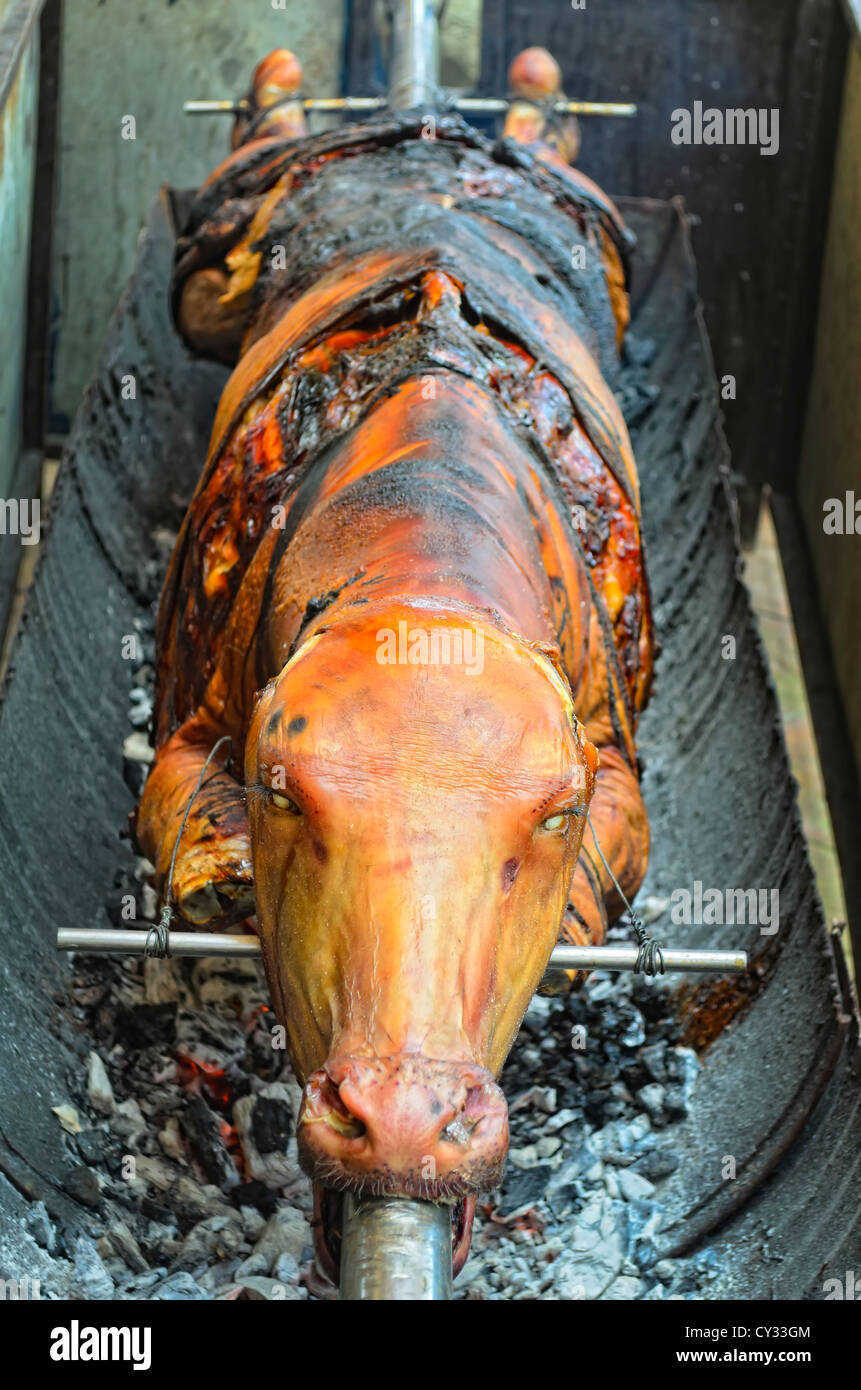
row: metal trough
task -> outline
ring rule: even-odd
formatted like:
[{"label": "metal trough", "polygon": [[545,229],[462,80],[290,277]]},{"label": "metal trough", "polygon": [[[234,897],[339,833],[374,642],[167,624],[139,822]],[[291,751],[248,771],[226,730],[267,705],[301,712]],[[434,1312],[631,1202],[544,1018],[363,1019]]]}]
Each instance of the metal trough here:
[{"label": "metal trough", "polygon": [[[621,382],[640,471],[656,613],[663,646],[657,686],[640,738],[654,849],[645,892],[660,895],[699,880],[719,886],[766,883],[780,889],[781,929],[765,938],[755,927],[731,928],[740,950],[727,950],[725,928],[661,929],[668,969],[727,972],[737,980],[712,975],[682,1006],[701,1015],[709,1045],[688,1117],[673,1133],[682,1161],[665,1189],[660,1254],[678,1254],[709,1240],[718,1255],[717,1298],[798,1298],[861,1257],[859,1051],[847,986],[824,923],[805,849],[772,689],[739,568],[716,385],[697,303],[693,264],[680,205],[621,199],[622,213],[639,238],[632,302],[632,332],[656,348],[627,363]],[[119,861],[131,859],[131,846],[119,833],[132,802],[121,760],[130,676],[121,645],[153,598],[158,562],[151,533],[178,518],[170,495],[193,489],[224,371],[189,359],[167,320],[167,290],[179,195],[160,198],[142,240],[137,269],[112,324],[99,371],[76,421],[60,476],[51,527],[0,713],[0,918],[5,930],[0,1047],[0,1226],[23,1215],[28,1200],[44,1196],[72,1227],[87,1228],[87,1211],[62,1191],[66,1159],[51,1108],[62,1091],[73,1041],[59,1026],[51,1003],[65,988],[66,972],[53,950],[56,928],[62,948],[143,953],[148,933],[108,929],[103,903]],[[346,1200],[341,1296],[364,1299],[450,1297],[451,1235],[448,1209],[417,1201]],[[553,967],[632,969],[636,948],[613,946],[596,953],[562,947]],[[392,77],[418,101],[435,79],[414,65]],[[220,937],[205,943],[207,953],[254,955],[256,940]],[[203,940],[172,932],[173,953],[202,954]],[[134,401],[123,400],[119,382],[127,372],[146,385]],[[721,660],[721,635],[736,636],[736,660]],[[724,1182],[720,1159],[734,1156],[738,1178]]]}]

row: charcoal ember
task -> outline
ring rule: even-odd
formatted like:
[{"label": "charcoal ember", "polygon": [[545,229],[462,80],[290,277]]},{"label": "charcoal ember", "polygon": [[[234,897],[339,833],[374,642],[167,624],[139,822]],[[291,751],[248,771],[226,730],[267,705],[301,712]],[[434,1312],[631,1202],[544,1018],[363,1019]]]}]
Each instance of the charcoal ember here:
[{"label": "charcoal ember", "polygon": [[284,1203],[278,1209],[269,1220],[253,1249],[253,1254],[263,1256],[267,1259],[269,1271],[273,1270],[280,1256],[285,1253],[293,1256],[297,1263],[301,1263],[307,1246],[312,1243],[309,1223],[301,1213]]},{"label": "charcoal ember", "polygon": [[262,1253],[252,1253],[238,1265],[233,1276],[236,1283],[241,1283],[245,1278],[260,1275],[268,1275],[271,1261],[267,1255]]},{"label": "charcoal ember", "polygon": [[152,712],[152,695],[145,687],[136,685],[130,690],[129,701],[128,720],[134,729],[146,729],[149,723]]},{"label": "charcoal ember", "polygon": [[149,1266],[141,1251],[139,1244],[132,1233],[124,1222],[114,1219],[106,1236],[106,1241],[118,1257],[135,1273],[142,1273],[148,1270]]},{"label": "charcoal ember", "polygon": [[654,1079],[640,1058],[636,1059],[622,1064],[619,1073],[620,1078],[631,1093],[638,1091]]},{"label": "charcoal ember", "polygon": [[[170,1210],[158,1208],[157,1204],[144,1201],[141,1205],[141,1216],[146,1218],[146,1225],[140,1236],[140,1243],[148,1259],[162,1262],[173,1258],[180,1247],[181,1243],[179,1228],[174,1222]],[[162,1218],[150,1216],[150,1210],[162,1212]],[[161,1274],[168,1273],[165,1268]]]},{"label": "charcoal ember", "polygon": [[191,972],[191,979],[196,998],[203,1007],[219,1006],[229,1009],[238,1016],[248,1011],[249,1007],[260,1007],[266,1004],[267,996],[262,967],[256,960],[229,959],[207,959],[194,961]]},{"label": "charcoal ember", "polygon": [[141,1003],[122,1011],[117,1020],[117,1028],[125,1046],[133,1052],[155,1045],[168,1045],[175,1042],[177,1029],[177,1008],[175,1003],[155,1004]]},{"label": "charcoal ember", "polygon": [[173,1215],[182,1230],[186,1231],[196,1222],[211,1216],[228,1214],[232,1209],[227,1206],[220,1190],[214,1185],[201,1186],[191,1178],[183,1176],[178,1181],[171,1195],[171,1207]]},{"label": "charcoal ember", "polygon": [[[234,1104],[233,1115],[247,1172],[251,1178],[274,1188],[291,1187],[301,1180],[296,1141],[293,1136],[294,1126],[291,1117],[295,1115],[297,1100],[286,1083],[274,1082],[261,1087],[256,1093],[241,1098]],[[280,1124],[289,1127],[290,1132],[284,1145],[272,1147],[266,1152],[261,1152],[256,1141],[255,1114],[260,1101],[274,1102],[279,1106]],[[267,1143],[271,1140],[273,1132],[268,1119],[262,1122]],[[269,1120],[273,1113],[270,1108]]]},{"label": "charcoal ember", "polygon": [[240,1298],[261,1301],[297,1301],[305,1299],[307,1295],[305,1291],[295,1286],[273,1278],[258,1276],[248,1276],[239,1281],[242,1292]]},{"label": "charcoal ember", "polygon": [[679,1293],[701,1293],[719,1273],[719,1261],[715,1252],[710,1246],[695,1253],[687,1262],[676,1261],[679,1277],[676,1287]]},{"label": "charcoal ember", "polygon": [[218,1073],[225,1073],[232,1064],[241,1067],[246,1051],[246,1037],[244,1029],[236,1018],[227,1016],[216,1008],[182,1008],[177,1013],[175,1039],[177,1053],[188,1058],[203,1070],[205,1079]]},{"label": "charcoal ember", "polygon": [[[605,1005],[601,1012],[601,1029],[605,1038],[618,1040],[623,1047],[639,1047],[645,1040],[645,1028],[643,1016],[633,1003],[627,1000],[621,1000],[617,1002]],[[608,1055],[611,1050],[604,1048]]]},{"label": "charcoal ember", "polygon": [[217,1299],[225,1297],[232,1289],[236,1297],[236,1287],[235,1279],[237,1264],[236,1257],[228,1260],[217,1261],[198,1271],[195,1277],[197,1281],[210,1298]]},{"label": "charcoal ember", "polygon": [[586,1204],[573,1223],[567,1245],[552,1267],[553,1290],[556,1297],[564,1300],[577,1299],[592,1300],[598,1298],[619,1274],[626,1255],[624,1234],[619,1227],[612,1201],[605,1196],[595,1196]]},{"label": "charcoal ember", "polygon": [[591,1091],[585,1101],[585,1109],[587,1118],[597,1125],[603,1125],[622,1116],[626,1113],[626,1104],[624,1099],[614,1094],[613,1087]]},{"label": "charcoal ember", "polygon": [[653,1264],[657,1256],[654,1246],[654,1242],[660,1226],[662,1217],[662,1209],[659,1203],[649,1198],[632,1197],[625,1204],[620,1204],[620,1217],[624,1220],[630,1253],[638,1265],[643,1268]]},{"label": "charcoal ember", "polygon": [[[244,1231],[251,1242],[254,1243],[262,1233],[267,1219],[263,1212],[245,1203],[237,1203],[237,1207]],[[273,1209],[277,1200],[268,1190],[264,1189],[273,1201]]]},{"label": "charcoal ember", "polygon": [[139,1154],[132,1156],[134,1160],[133,1180],[144,1184],[147,1190],[154,1191],[160,1196],[177,1190],[183,1178],[182,1170],[177,1164],[168,1162],[158,1157]]},{"label": "charcoal ember", "polygon": [[560,1131],[564,1132],[569,1125],[578,1119],[578,1111],[569,1107],[564,1107],[555,1112],[545,1123],[544,1128],[547,1133],[556,1133]]},{"label": "charcoal ember", "polygon": [[150,957],[143,961],[143,978],[145,1002],[153,1005],[176,1004],[187,1005],[190,1001],[190,991],[181,973],[182,962],[175,959]]},{"label": "charcoal ember", "polygon": [[53,1254],[57,1244],[57,1233],[54,1225],[50,1218],[44,1201],[39,1200],[30,1204],[25,1215],[22,1219],[22,1224],[24,1228],[40,1248],[44,1249],[49,1254]]},{"label": "charcoal ember", "polygon": [[159,1130],[157,1136],[160,1147],[166,1156],[171,1159],[182,1161],[185,1156],[185,1145],[180,1124],[177,1116],[170,1116],[166,1121],[163,1128]]},{"label": "charcoal ember", "polygon": [[675,1047],[668,1050],[666,1057],[666,1064],[668,1081],[680,1087],[686,1100],[690,1098],[700,1069],[699,1059],[693,1049],[686,1047]]},{"label": "charcoal ember", "polygon": [[86,1236],[79,1236],[75,1248],[75,1281],[79,1296],[87,1300],[105,1300],[113,1298],[115,1289],[114,1281],[106,1269],[94,1242]]},{"label": "charcoal ember", "polygon": [[602,1158],[604,1162],[614,1167],[622,1168],[626,1168],[633,1165],[636,1159],[636,1155],[632,1152],[624,1152],[612,1149],[608,1149],[603,1152]]},{"label": "charcoal ember", "polygon": [[[515,1097],[509,1106],[511,1114],[525,1108],[533,1108],[551,1116],[556,1110],[557,1100],[556,1090],[552,1087],[535,1085]],[[551,1040],[554,1046],[556,1040]]]},{"label": "charcoal ember", "polygon": [[519,1147],[513,1146],[508,1149],[508,1161],[514,1167],[521,1170],[530,1170],[538,1165],[540,1156],[536,1144],[529,1144]]},{"label": "charcoal ember", "polygon": [[[147,1196],[141,1198],[140,1207],[141,1214],[153,1224],[165,1231],[169,1230],[173,1215],[171,1209]],[[162,1239],[160,1231],[155,1238],[156,1245]]]},{"label": "charcoal ember", "polygon": [[75,1146],[85,1165],[107,1164],[113,1166],[120,1157],[120,1148],[112,1137],[101,1129],[85,1130],[75,1137]]},{"label": "charcoal ember", "polygon": [[157,1267],[148,1270],[138,1275],[125,1279],[117,1288],[117,1297],[124,1299],[139,1299],[148,1297],[154,1287],[164,1279],[167,1273],[166,1269],[162,1267]]},{"label": "charcoal ember", "polygon": [[667,1115],[670,1119],[677,1120],[687,1116],[689,1096],[687,1090],[682,1086],[666,1086],[664,1104]]},{"label": "charcoal ember", "polygon": [[545,1195],[552,1170],[548,1164],[539,1164],[530,1168],[507,1173],[503,1185],[496,1208],[496,1213],[503,1218],[508,1218],[531,1207]]},{"label": "charcoal ember", "polygon": [[150,1295],[150,1301],[203,1301],[208,1298],[208,1294],[187,1271],[179,1271],[156,1285]]},{"label": "charcoal ember", "polygon": [[680,1155],[675,1151],[668,1149],[655,1149],[642,1155],[635,1160],[635,1170],[654,1182],[662,1179],[672,1174],[678,1168],[680,1161]]},{"label": "charcoal ember", "polygon": [[680,1022],[672,1014],[672,1005],[669,991],[671,987],[668,982],[647,982],[637,977],[631,977],[631,997],[646,1020],[650,1042],[664,1038],[668,1039],[679,1032]]},{"label": "charcoal ember", "polygon": [[[275,1278],[280,1282],[288,1284],[298,1284],[301,1277],[301,1267],[295,1256],[287,1251],[283,1251],[276,1261],[273,1273]],[[308,1252],[303,1250],[303,1256]]]},{"label": "charcoal ember", "polygon": [[648,1114],[655,1125],[662,1125],[666,1123],[665,1103],[667,1094],[666,1088],[658,1083],[651,1083],[637,1091],[637,1101]]},{"label": "charcoal ember", "polygon": [[112,1113],[115,1104],[112,1086],[104,1063],[97,1051],[93,1050],[89,1053],[88,1063],[87,1086],[87,1097],[92,1108],[98,1115],[108,1115]]},{"label": "charcoal ember", "polygon": [[289,1105],[275,1096],[260,1094],[256,1097],[252,1113],[251,1128],[254,1142],[261,1155],[266,1155],[275,1151],[284,1152],[293,1132],[292,1114]]},{"label": "charcoal ember", "polygon": [[639,1055],[640,1059],[648,1074],[650,1080],[659,1083],[666,1083],[669,1079],[667,1067],[667,1043],[663,1041],[658,1041],[642,1048]]},{"label": "charcoal ember", "polygon": [[257,1180],[253,1180],[249,1182],[241,1183],[231,1189],[230,1197],[241,1209],[244,1215],[248,1210],[253,1209],[258,1213],[264,1216],[269,1216],[276,1210],[278,1198],[272,1188]]},{"label": "charcoal ember", "polygon": [[64,1190],[77,1201],[87,1206],[95,1208],[99,1205],[102,1199],[101,1186],[98,1175],[92,1168],[84,1165],[78,1165],[67,1174],[63,1181]]},{"label": "charcoal ember", "polygon": [[620,1193],[625,1200],[632,1201],[647,1199],[654,1195],[655,1188],[652,1182],[642,1174],[626,1168],[618,1170],[617,1180]]},{"label": "charcoal ember", "polygon": [[638,1278],[620,1274],[601,1294],[602,1301],[632,1301],[641,1297],[645,1291],[646,1285]]},{"label": "charcoal ember", "polygon": [[132,1096],[117,1104],[109,1123],[111,1132],[130,1149],[135,1149],[148,1131],[148,1124],[137,1102]]},{"label": "charcoal ember", "polygon": [[181,1269],[195,1271],[214,1261],[227,1261],[241,1254],[247,1247],[246,1239],[242,1224],[236,1212],[230,1212],[198,1223],[188,1232],[171,1266],[172,1271]]},{"label": "charcoal ember", "polygon": [[188,1140],[191,1153],[209,1182],[222,1189],[230,1187],[240,1180],[235,1164],[226,1147],[221,1131],[221,1122],[198,1093],[188,1096],[181,1115],[181,1126]]}]

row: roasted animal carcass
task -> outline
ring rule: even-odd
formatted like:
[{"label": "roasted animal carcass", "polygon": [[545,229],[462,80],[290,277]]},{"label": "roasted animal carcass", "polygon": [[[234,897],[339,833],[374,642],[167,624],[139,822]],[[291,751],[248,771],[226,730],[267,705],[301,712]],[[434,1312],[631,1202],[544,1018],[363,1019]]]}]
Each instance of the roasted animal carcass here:
[{"label": "roasted animal carcass", "polygon": [[[607,196],[566,162],[577,141],[523,103],[512,108],[505,137],[494,144],[453,115],[396,114],[303,136],[292,55],[276,52],[260,67],[230,155],[198,193],[176,255],[175,319],[192,348],[237,363],[218,408],[208,457],[174,551],[158,619],[157,755],[138,814],[138,837],[182,918],[212,929],[254,916],[276,1011],[304,1092],[299,1147],[321,1201],[320,1258],[331,1270],[337,1258],[329,1193],[346,1187],[450,1200],[455,1212],[456,1266],[465,1258],[475,1194],[497,1182],[507,1143],[506,1105],[496,1080],[556,940],[600,943],[623,893],[635,894],[646,868],[648,835],[633,738],[652,670],[652,637],[635,462],[613,390],[627,316],[625,227]],[[535,66],[519,59],[525,97]],[[225,742],[195,791],[213,747]]]}]

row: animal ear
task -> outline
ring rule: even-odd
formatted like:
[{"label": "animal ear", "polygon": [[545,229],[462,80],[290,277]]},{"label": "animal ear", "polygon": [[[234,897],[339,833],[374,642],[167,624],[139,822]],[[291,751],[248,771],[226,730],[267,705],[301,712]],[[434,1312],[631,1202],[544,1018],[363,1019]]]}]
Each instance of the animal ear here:
[{"label": "animal ear", "polygon": [[572,726],[579,737],[580,727],[574,708],[573,695],[567,673],[563,665],[560,648],[556,644],[544,642],[527,642],[526,645],[545,668],[552,682],[565,702]]},{"label": "animal ear", "polygon": [[542,642],[528,642],[527,645],[534,651],[546,659],[570,689],[567,674],[562,663],[561,650],[557,644]]}]

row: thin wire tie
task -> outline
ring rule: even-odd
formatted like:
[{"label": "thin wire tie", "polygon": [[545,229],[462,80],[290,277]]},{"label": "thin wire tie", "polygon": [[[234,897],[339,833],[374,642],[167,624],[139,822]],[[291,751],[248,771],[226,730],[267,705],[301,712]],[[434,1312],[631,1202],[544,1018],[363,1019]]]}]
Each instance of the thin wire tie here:
[{"label": "thin wire tie", "polygon": [[148,932],[143,954],[148,958],[162,959],[170,958],[170,928],[175,914],[172,904],[174,871],[179,848],[191,808],[203,785],[206,772],[219,748],[226,743],[230,745],[229,759],[232,754],[233,737],[226,735],[218,739],[211,749],[201,769],[196,786],[186,804],[179,832],[174,844],[170,865],[166,893],[158,923],[154,924]]},{"label": "thin wire tie", "polygon": [[619,895],[630,915],[631,925],[636,936],[639,949],[634,971],[650,977],[665,973],[665,968],[662,943],[649,936],[639,915],[635,910],[622,889],[605,856],[597,836],[589,811],[587,809],[586,818],[600,859]]}]

